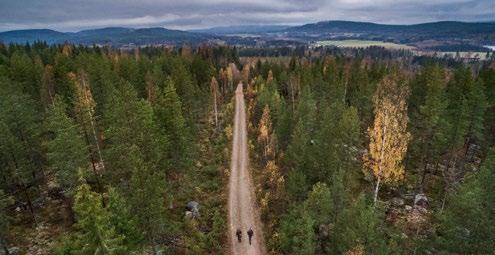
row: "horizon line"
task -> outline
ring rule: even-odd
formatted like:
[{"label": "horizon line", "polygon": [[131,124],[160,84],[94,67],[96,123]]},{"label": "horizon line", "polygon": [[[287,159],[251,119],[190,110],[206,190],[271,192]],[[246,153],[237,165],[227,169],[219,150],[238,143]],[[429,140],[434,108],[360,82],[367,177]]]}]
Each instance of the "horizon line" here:
[{"label": "horizon line", "polygon": [[218,28],[246,27],[252,26],[252,27],[275,26],[281,26],[296,27],[301,26],[321,23],[326,22],[343,22],[364,23],[380,25],[397,26],[410,26],[426,24],[444,23],[449,22],[477,24],[483,23],[487,24],[491,23],[495,23],[495,21],[473,21],[451,20],[443,20],[428,22],[417,23],[399,24],[371,22],[367,21],[343,20],[322,20],[315,22],[294,24],[284,23],[257,24],[231,25],[233,26],[212,26],[203,28],[189,29],[180,29],[168,28],[164,26],[105,26],[83,29],[75,31],[67,31],[59,30],[48,28],[28,28],[22,29],[0,30],[0,33],[13,32],[18,31],[41,30],[48,30],[61,33],[76,33],[84,31],[98,30],[105,29],[114,28],[137,29],[142,29],[161,28],[169,30],[187,32],[192,32],[202,30],[206,30]]}]

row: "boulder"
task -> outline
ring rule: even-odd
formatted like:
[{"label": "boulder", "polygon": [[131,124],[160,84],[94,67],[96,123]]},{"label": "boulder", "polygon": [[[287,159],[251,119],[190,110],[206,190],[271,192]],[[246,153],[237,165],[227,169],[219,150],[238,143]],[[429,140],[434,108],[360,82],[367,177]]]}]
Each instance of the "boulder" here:
[{"label": "boulder", "polygon": [[428,204],[428,200],[427,196],[423,193],[418,193],[420,194],[416,194],[414,200],[414,205],[417,206],[426,207]]},{"label": "boulder", "polygon": [[17,247],[12,247],[8,249],[10,255],[16,255],[20,254],[20,249]]},{"label": "boulder", "polygon": [[391,205],[395,207],[402,207],[405,203],[404,199],[397,197],[395,197],[391,199]]}]

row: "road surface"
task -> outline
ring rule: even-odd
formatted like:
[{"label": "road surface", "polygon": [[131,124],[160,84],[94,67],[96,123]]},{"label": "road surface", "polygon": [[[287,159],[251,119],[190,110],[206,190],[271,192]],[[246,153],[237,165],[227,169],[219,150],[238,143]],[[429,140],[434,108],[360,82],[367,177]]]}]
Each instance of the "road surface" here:
[{"label": "road surface", "polygon": [[[249,171],[248,162],[249,158],[248,153],[246,123],[246,114],[242,83],[239,83],[236,90],[236,95],[234,126],[230,177],[229,182],[229,236],[231,248],[231,254],[235,255],[244,254],[264,254],[266,253],[260,219],[253,188],[252,181]],[[251,245],[249,245],[247,232],[250,227],[254,230],[254,234]],[[242,231],[242,242],[239,243],[235,234],[239,227]]]}]

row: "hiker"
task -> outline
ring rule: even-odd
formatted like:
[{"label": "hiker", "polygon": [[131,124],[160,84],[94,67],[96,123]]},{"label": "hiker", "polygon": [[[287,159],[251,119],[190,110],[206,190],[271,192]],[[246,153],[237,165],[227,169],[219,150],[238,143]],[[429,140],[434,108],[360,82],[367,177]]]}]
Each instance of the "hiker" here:
[{"label": "hiker", "polygon": [[254,233],[251,227],[247,232],[249,239],[249,243],[251,246],[251,240]]},{"label": "hiker", "polygon": [[242,232],[239,227],[236,232],[236,234],[239,244],[241,242],[242,236]]}]

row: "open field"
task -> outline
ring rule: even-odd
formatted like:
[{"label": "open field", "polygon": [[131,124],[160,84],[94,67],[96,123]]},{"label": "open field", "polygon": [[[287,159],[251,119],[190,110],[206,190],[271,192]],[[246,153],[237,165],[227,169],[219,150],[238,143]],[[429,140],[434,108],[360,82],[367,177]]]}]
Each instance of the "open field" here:
[{"label": "open field", "polygon": [[487,53],[485,52],[436,52],[437,55],[443,57],[447,56],[450,57],[455,58],[459,53],[459,57],[464,58],[473,58],[482,60],[486,60]]},{"label": "open field", "polygon": [[374,46],[382,47],[390,49],[398,49],[411,50],[415,49],[415,47],[403,44],[399,44],[380,41],[358,40],[326,40],[324,41],[318,41],[313,44],[313,45],[317,47],[320,46],[331,46],[353,48],[365,48],[369,47]]}]

